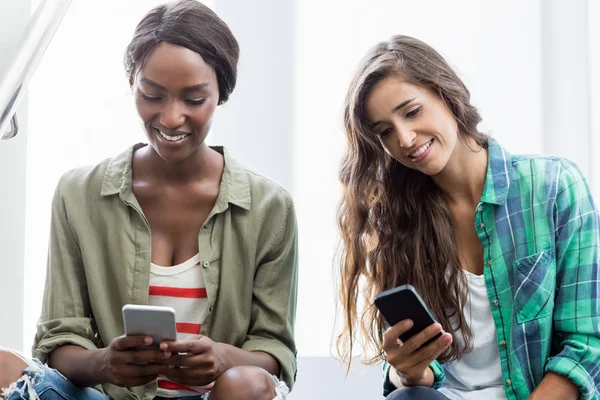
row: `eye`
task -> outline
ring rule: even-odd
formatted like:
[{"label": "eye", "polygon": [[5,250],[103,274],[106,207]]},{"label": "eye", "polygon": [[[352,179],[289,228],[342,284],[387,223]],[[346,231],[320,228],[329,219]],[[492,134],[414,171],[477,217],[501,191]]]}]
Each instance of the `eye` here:
[{"label": "eye", "polygon": [[201,98],[199,99],[192,99],[186,100],[187,103],[191,105],[196,106],[202,105],[205,101],[205,98]]},{"label": "eye", "polygon": [[392,131],[392,129],[391,127],[386,129],[382,131],[381,131],[378,133],[379,137],[383,139],[384,138]]},{"label": "eye", "polygon": [[145,101],[152,102],[157,102],[161,100],[163,99],[160,97],[156,97],[148,96],[143,93],[140,92],[141,96]]},{"label": "eye", "polygon": [[421,111],[421,107],[420,106],[413,109],[406,114],[406,118],[412,118],[418,115]]}]

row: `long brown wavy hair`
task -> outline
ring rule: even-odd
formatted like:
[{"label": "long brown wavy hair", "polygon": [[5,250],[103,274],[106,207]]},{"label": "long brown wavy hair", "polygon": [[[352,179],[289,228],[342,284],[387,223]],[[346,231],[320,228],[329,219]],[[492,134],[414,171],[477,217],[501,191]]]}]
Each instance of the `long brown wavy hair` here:
[{"label": "long brown wavy hair", "polygon": [[[384,322],[373,303],[374,296],[379,292],[404,284],[411,284],[416,288],[438,321],[447,332],[456,333],[460,328],[465,345],[459,346],[456,340],[438,359],[443,362],[453,360],[472,349],[472,334],[462,311],[468,295],[466,280],[461,268],[455,230],[449,209],[447,197],[429,176],[404,166],[386,153],[378,137],[369,124],[365,108],[367,99],[376,84],[390,76],[397,76],[408,83],[431,90],[443,100],[456,119],[461,142],[473,141],[482,147],[486,147],[486,138],[476,130],[481,118],[476,108],[470,104],[470,93],[462,81],[439,53],[423,42],[411,37],[399,35],[378,44],[371,49],[363,60],[349,87],[344,106],[344,127],[347,138],[347,150],[342,161],[340,179],[343,186],[343,197],[338,212],[338,223],[343,244],[339,258],[341,277],[339,291],[339,301],[344,317],[344,329],[337,339],[337,349],[340,356],[349,366],[357,343],[365,356],[375,350],[375,356],[365,361],[372,363],[384,358],[382,347]],[[364,305],[359,312],[357,304],[362,301]]]}]

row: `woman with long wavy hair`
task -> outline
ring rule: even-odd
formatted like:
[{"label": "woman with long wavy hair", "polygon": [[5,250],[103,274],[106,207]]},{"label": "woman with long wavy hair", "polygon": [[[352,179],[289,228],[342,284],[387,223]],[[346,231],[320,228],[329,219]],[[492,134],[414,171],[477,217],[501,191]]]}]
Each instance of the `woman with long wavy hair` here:
[{"label": "woman with long wavy hair", "polygon": [[[396,36],[373,47],[362,62],[347,92],[344,121],[348,149],[343,159],[340,177],[344,190],[338,217],[342,238],[340,301],[344,314],[344,329],[338,338],[338,350],[348,364],[358,345],[364,353],[376,351],[372,362],[384,358],[384,395],[394,399],[600,399],[600,329],[599,218],[585,180],[575,164],[559,157],[512,156],[494,139],[477,131],[480,115],[471,103],[468,89],[440,54],[426,44],[408,36]],[[386,329],[383,319],[373,304],[375,294],[403,284],[413,284],[438,321],[403,343],[397,338],[412,326],[408,319]],[[422,345],[442,331],[442,335],[430,344]]]}]

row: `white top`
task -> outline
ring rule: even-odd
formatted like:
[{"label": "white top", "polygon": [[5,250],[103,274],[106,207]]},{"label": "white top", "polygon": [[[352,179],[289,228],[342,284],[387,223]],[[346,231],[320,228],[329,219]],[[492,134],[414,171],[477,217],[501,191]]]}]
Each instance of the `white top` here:
[{"label": "white top", "polygon": [[[176,266],[164,267],[151,264],[149,295],[149,305],[168,306],[175,310],[177,334],[177,340],[186,340],[200,334],[201,326],[207,316],[209,307],[202,269],[200,265],[200,256],[198,254],[185,262]],[[158,396],[173,398],[195,396],[205,393],[212,388],[212,384],[201,387],[191,387],[178,384],[160,376],[158,380]]]},{"label": "white top", "polygon": [[[491,312],[491,308],[483,275],[479,276],[464,270],[468,282],[469,296],[463,311],[473,335],[473,350],[469,353],[464,354],[459,360],[443,365],[447,379],[438,391],[451,400],[503,400],[507,399],[503,385],[500,356],[495,326]],[[461,347],[463,343],[462,336],[459,331],[453,338]]]}]

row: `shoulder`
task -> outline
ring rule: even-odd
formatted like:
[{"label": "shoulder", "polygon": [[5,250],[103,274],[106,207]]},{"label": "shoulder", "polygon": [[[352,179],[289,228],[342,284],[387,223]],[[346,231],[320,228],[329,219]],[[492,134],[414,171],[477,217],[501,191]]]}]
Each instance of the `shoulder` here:
[{"label": "shoulder", "polygon": [[106,172],[111,159],[107,159],[95,165],[78,167],[70,170],[63,174],[59,180],[56,190],[56,194],[68,198],[75,196],[80,197],[85,194],[97,193],[99,197],[101,192]]},{"label": "shoulder", "polygon": [[579,166],[574,162],[566,158],[549,155],[514,155],[512,158],[512,164],[520,179],[525,176],[535,176],[537,180],[542,179],[551,182],[553,181],[559,184],[564,183],[564,180],[585,181],[585,178]]},{"label": "shoulder", "polygon": [[294,204],[291,194],[280,185],[263,175],[246,168],[246,175],[249,183],[251,203],[250,212],[253,220],[257,222],[267,230],[280,235],[282,230],[291,229],[296,225],[296,220]]},{"label": "shoulder", "polygon": [[228,186],[229,191],[228,196],[230,200],[248,209],[250,213],[255,215],[260,214],[259,218],[267,213],[271,216],[275,213],[287,213],[293,210],[293,200],[291,194],[279,184],[262,174],[255,171],[234,159],[232,155],[226,150],[224,150],[226,165],[226,171],[229,179]]},{"label": "shoulder", "polygon": [[553,156],[542,156],[521,155],[513,157],[514,174],[513,179],[518,181],[518,186],[521,193],[525,193],[538,203],[554,204],[560,209],[569,208],[577,204],[592,204],[593,200],[589,186],[583,173],[576,163],[566,158]]},{"label": "shoulder", "polygon": [[246,174],[248,179],[253,205],[263,206],[270,205],[274,205],[278,204],[287,208],[293,206],[293,200],[290,193],[280,185],[265,176],[253,171],[250,169],[246,169]]},{"label": "shoulder", "polygon": [[230,163],[227,169],[227,177],[229,181],[227,185],[229,203],[237,206],[235,213],[237,223],[242,224],[242,231],[251,230],[256,233],[255,238],[262,248],[270,248],[278,243],[288,243],[293,241],[297,224],[293,200],[291,194],[279,184],[265,176],[232,159],[231,155],[226,153],[226,164]]},{"label": "shoulder", "polygon": [[126,182],[126,177],[130,177],[132,157],[134,150],[142,144],[138,144],[130,147],[120,154],[114,157],[106,159],[95,165],[79,167],[71,170],[64,174],[60,179],[57,188],[57,193],[61,193],[67,197],[74,196],[87,196],[87,198],[99,198],[104,195],[117,194],[121,188]]}]

